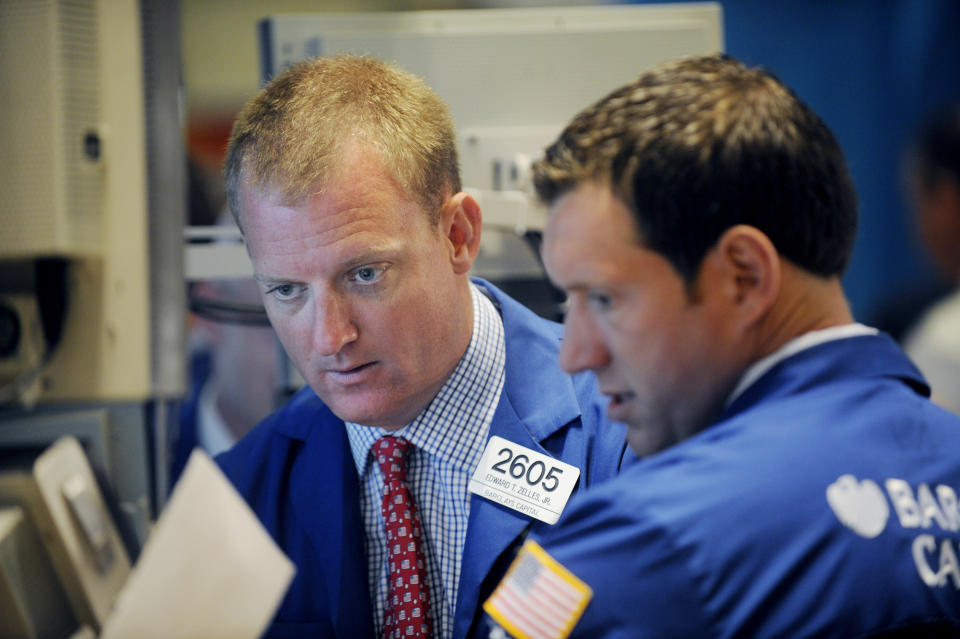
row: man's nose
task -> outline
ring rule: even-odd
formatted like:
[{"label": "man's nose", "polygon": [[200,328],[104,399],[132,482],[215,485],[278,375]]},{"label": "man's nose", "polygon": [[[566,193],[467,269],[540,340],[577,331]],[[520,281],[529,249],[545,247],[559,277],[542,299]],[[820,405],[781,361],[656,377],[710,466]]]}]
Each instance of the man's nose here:
[{"label": "man's nose", "polygon": [[565,332],[559,355],[559,362],[562,368],[569,373],[573,373],[585,370],[597,370],[607,365],[610,360],[609,352],[603,341],[602,336],[584,312],[571,305],[564,320]]},{"label": "man's nose", "polygon": [[350,315],[349,306],[342,300],[335,296],[326,296],[316,301],[313,332],[313,344],[319,355],[331,356],[338,354],[344,346],[356,340],[358,336],[358,330]]}]

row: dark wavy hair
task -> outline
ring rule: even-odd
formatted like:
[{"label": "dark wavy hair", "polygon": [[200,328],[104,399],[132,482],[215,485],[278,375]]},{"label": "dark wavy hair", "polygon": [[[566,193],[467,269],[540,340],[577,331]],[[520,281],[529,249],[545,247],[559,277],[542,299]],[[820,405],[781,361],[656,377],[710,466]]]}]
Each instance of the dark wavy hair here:
[{"label": "dark wavy hair", "polygon": [[548,204],[586,181],[607,185],[633,212],[641,244],[663,255],[689,284],[695,280],[702,260],[726,229],[738,224],[752,225],[767,235],[785,259],[822,278],[842,274],[849,261],[857,225],[857,198],[840,146],[824,122],[787,87],[766,70],[751,69],[726,54],[685,58],[655,67],[578,114],[534,167],[534,181],[538,194]]}]

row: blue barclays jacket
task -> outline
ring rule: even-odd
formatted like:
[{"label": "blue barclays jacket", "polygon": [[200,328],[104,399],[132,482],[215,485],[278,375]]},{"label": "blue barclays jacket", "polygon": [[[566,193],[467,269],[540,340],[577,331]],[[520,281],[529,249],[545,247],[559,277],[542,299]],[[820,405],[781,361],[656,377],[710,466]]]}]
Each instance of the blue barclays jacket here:
[{"label": "blue barclays jacket", "polygon": [[932,623],[941,634],[927,635],[906,632],[903,636],[960,636],[960,516],[956,496],[960,489],[960,420],[926,400],[930,392],[920,374],[888,336],[855,337],[821,344],[780,362],[737,398],[714,424],[694,437],[633,465],[621,475],[568,506],[558,525],[535,536],[546,551],[594,589],[594,594],[572,636],[589,638],[870,637],[916,623]]},{"label": "blue barclays jacket", "polygon": [[[360,488],[344,425],[309,388],[303,389],[280,411],[269,417],[217,461],[298,570],[266,637],[302,637],[373,638],[373,623],[359,501]],[[504,386],[489,433],[545,453],[582,469],[577,492],[616,475],[626,448],[623,426],[606,421],[605,404],[591,375],[569,376],[560,370],[556,360],[563,328],[539,317],[485,281],[474,280],[489,291],[502,316],[505,330],[506,357]],[[527,532],[548,526],[473,494],[454,619],[454,637],[463,637],[481,621],[481,602],[492,592]]]}]

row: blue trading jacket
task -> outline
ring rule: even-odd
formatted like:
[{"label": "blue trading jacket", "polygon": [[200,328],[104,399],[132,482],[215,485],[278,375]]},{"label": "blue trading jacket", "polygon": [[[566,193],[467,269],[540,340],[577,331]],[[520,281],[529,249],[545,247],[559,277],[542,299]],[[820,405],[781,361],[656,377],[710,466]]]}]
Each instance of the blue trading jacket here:
[{"label": "blue trading jacket", "polygon": [[572,636],[588,638],[754,637],[870,637],[916,623],[933,624],[940,634],[922,635],[912,630],[901,636],[960,636],[960,510],[960,419],[931,404],[921,375],[888,336],[852,337],[815,346],[780,362],[737,399],[711,428],[635,465],[570,506],[555,528],[534,535],[549,553],[591,586],[595,593]]},{"label": "blue trading jacket", "polygon": [[[359,509],[359,484],[343,422],[332,414],[309,388],[302,389],[289,403],[216,460],[298,570],[267,635],[271,637],[302,637],[373,638],[372,608],[368,588],[363,526]],[[474,281],[488,290],[503,316],[506,350],[504,387],[489,432],[547,454],[581,468],[578,492],[616,474],[625,451],[624,426],[606,421],[605,404],[592,375],[566,376],[556,362],[563,328],[539,317],[485,281]],[[455,614],[454,637],[463,637],[480,622],[480,604],[495,587],[512,558],[515,548],[529,531],[547,526],[473,494]]]}]

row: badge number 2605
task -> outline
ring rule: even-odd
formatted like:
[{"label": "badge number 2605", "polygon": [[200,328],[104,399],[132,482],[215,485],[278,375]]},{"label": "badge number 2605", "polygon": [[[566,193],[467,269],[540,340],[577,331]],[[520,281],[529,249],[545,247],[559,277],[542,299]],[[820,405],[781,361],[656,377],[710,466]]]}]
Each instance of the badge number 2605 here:
[{"label": "badge number 2605", "polygon": [[577,467],[567,464],[548,455],[494,435],[489,441],[479,464],[470,481],[470,491],[494,502],[551,524],[557,521],[579,477],[580,471]]},{"label": "badge number 2605", "polygon": [[541,459],[531,462],[528,456],[521,453],[516,455],[510,447],[504,447],[497,451],[497,456],[503,458],[492,466],[492,470],[503,474],[507,474],[515,479],[525,478],[527,484],[531,486],[539,485],[547,492],[555,491],[559,484],[559,477],[563,473],[563,469],[553,465],[547,471],[547,466]]}]

